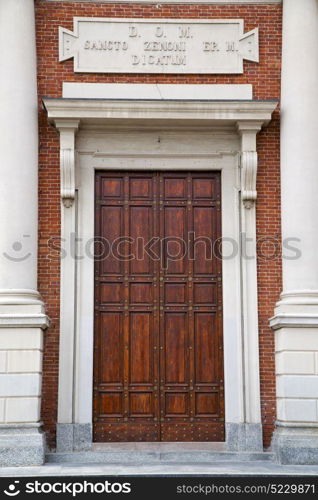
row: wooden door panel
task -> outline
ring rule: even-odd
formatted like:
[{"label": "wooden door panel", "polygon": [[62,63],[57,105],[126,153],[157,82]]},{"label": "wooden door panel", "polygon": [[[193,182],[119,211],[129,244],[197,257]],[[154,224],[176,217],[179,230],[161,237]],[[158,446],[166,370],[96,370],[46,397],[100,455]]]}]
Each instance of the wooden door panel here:
[{"label": "wooden door panel", "polygon": [[199,313],[195,312],[194,329],[194,343],[195,365],[195,384],[204,384],[217,382],[217,377],[215,361],[218,354],[218,349],[214,317],[215,313],[201,312]]},{"label": "wooden door panel", "polygon": [[215,264],[215,259],[212,258],[213,254],[213,249],[211,240],[211,236],[215,231],[216,224],[215,215],[216,211],[212,207],[204,206],[195,206],[193,209],[193,221],[195,238],[194,257],[194,275],[212,275],[216,273]]},{"label": "wooden door panel", "polygon": [[[94,441],[224,441],[223,347],[222,336],[222,290],[221,261],[212,254],[213,243],[221,236],[220,213],[220,173],[194,173],[96,173],[96,255],[95,272],[95,351],[94,374]],[[113,252],[101,251],[105,239],[111,245],[120,241]],[[157,241],[149,249],[145,244],[153,240]]]},{"label": "wooden door panel", "polygon": [[189,417],[190,411],[189,396],[187,392],[165,392],[165,417]]},{"label": "wooden door panel", "polygon": [[[100,341],[99,346],[100,367],[99,380],[100,384],[120,384],[123,377],[123,360],[124,346],[123,339],[122,314],[120,313],[111,312],[107,313],[103,312],[101,316]],[[103,362],[107,359],[107,363]]]},{"label": "wooden door panel", "polygon": [[154,413],[153,396],[152,392],[138,392],[130,394],[130,417],[154,417],[155,411]]},{"label": "wooden door panel", "polygon": [[100,397],[100,416],[113,417],[119,417],[122,415],[123,407],[123,394],[120,392],[109,392],[105,393],[101,392]]},{"label": "wooden door panel", "polygon": [[219,392],[196,392],[195,397],[195,416],[217,417],[219,412]]},{"label": "wooden door panel", "polygon": [[188,338],[186,313],[175,312],[171,313],[166,312],[163,331],[164,333],[162,359],[162,372],[165,376],[165,383],[170,385],[187,383],[188,369]]},{"label": "wooden door panel", "polygon": [[122,304],[124,300],[124,291],[122,283],[103,282],[100,286],[100,300],[101,304],[106,306],[111,304],[118,305]]},{"label": "wooden door panel", "polygon": [[129,180],[129,200],[144,200],[153,201],[153,178],[151,177],[146,178],[142,177],[131,177]]},{"label": "wooden door panel", "polygon": [[150,313],[140,312],[135,312],[130,315],[130,343],[129,347],[130,359],[130,384],[152,384],[153,368],[153,341],[152,336],[154,332]]},{"label": "wooden door panel", "polygon": [[185,274],[187,271],[187,263],[186,256],[184,255],[184,242],[186,241],[187,233],[187,214],[186,207],[174,207],[166,205],[164,211],[164,230],[161,237],[163,242],[163,268],[166,269],[166,273],[176,275]]},{"label": "wooden door panel", "polygon": [[101,194],[104,199],[122,199],[123,193],[123,189],[124,179],[121,177],[117,177],[119,176],[114,177],[108,176],[110,177],[103,177],[101,180]]},{"label": "wooden door panel", "polygon": [[201,178],[195,177],[197,178],[193,178],[192,189],[193,187],[193,199],[196,200],[208,200],[208,201],[216,199],[216,194],[215,190],[216,186],[215,177],[207,179],[208,178]]},{"label": "wooden door panel", "polygon": [[107,240],[109,244],[105,250],[109,254],[101,262],[101,274],[105,276],[111,274],[121,274],[123,271],[123,261],[118,258],[117,252],[113,253],[108,251],[110,245],[123,236],[123,211],[122,207],[114,206],[105,206],[101,208],[101,235],[107,234]]},{"label": "wooden door panel", "polygon": [[204,306],[209,307],[213,306],[216,307],[217,303],[217,288],[216,283],[201,282],[197,281],[197,282],[193,283],[193,289],[194,301],[197,306]]},{"label": "wooden door panel", "polygon": [[175,178],[170,176],[164,178],[164,196],[163,196],[165,200],[185,200],[187,196],[187,189],[188,191],[187,182],[187,176],[179,176]]},{"label": "wooden door panel", "polygon": [[137,306],[142,305],[149,306],[153,304],[153,283],[134,282],[136,283],[130,283],[130,300],[131,304]]},{"label": "wooden door panel", "polygon": [[179,305],[187,306],[187,287],[186,283],[169,282],[171,283],[165,283],[165,289],[164,302],[166,307],[174,305],[176,306]]},{"label": "wooden door panel", "polygon": [[143,252],[143,242],[149,241],[153,235],[153,210],[151,206],[130,206],[130,219],[129,236],[132,240],[130,246],[131,254],[136,257],[130,260],[130,274],[149,275],[153,272],[153,262],[150,257],[146,252]]}]

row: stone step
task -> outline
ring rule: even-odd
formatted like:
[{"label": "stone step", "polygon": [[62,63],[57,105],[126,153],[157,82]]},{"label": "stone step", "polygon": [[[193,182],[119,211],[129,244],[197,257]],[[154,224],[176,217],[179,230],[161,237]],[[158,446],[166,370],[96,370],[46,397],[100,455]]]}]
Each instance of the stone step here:
[{"label": "stone step", "polygon": [[142,464],[153,464],[157,463],[164,464],[178,463],[189,464],[189,463],[196,464],[202,463],[203,464],[223,462],[269,462],[274,461],[275,454],[267,452],[221,452],[200,450],[190,451],[184,451],[180,450],[172,451],[138,451],[134,450],[130,451],[126,450],[120,451],[108,450],[110,451],[96,451],[65,453],[48,453],[45,460],[49,463],[69,463],[86,464],[90,463],[111,464],[131,464],[135,463]]}]

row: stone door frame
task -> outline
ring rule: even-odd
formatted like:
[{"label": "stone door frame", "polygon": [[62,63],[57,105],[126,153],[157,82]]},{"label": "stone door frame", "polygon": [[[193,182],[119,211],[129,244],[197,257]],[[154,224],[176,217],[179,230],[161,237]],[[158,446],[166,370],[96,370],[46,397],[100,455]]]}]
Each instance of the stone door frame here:
[{"label": "stone door frame", "polygon": [[[169,154],[145,154],[141,152],[129,156],[132,168],[144,170],[176,170],[176,160],[181,159],[179,170],[221,170],[222,196],[222,218],[223,234],[237,242],[241,251],[241,233],[250,239],[248,253],[256,256],[256,187],[257,165],[256,135],[269,122],[278,102],[270,101],[160,101],[91,99],[47,99],[43,100],[50,122],[60,131],[61,183],[61,233],[66,251],[71,247],[70,235],[79,234],[85,242],[94,237],[94,188],[95,170],[127,169],[127,155],[110,151],[78,150],[75,137],[78,130],[119,130],[122,135],[137,128],[148,130],[167,129],[176,131],[191,130],[193,134],[201,134],[213,127],[216,132],[225,130],[230,134],[236,134],[238,147],[233,151],[226,147],[224,151],[216,150],[204,155],[197,151],[184,156],[182,148]],[[240,250],[235,257],[223,260],[224,346],[226,444],[228,450],[262,450],[262,432],[260,398],[256,259],[244,259]],[[61,261],[60,351],[57,438],[57,451],[83,450],[92,448],[93,332],[94,263],[91,258],[77,261],[68,253]]]}]

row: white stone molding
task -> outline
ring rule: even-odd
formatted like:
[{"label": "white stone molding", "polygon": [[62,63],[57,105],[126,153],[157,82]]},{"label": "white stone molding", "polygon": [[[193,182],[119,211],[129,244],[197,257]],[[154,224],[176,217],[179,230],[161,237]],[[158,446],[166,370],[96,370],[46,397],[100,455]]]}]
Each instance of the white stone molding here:
[{"label": "white stone molding", "polygon": [[304,306],[318,306],[318,290],[310,289],[305,289],[303,290],[294,290],[287,292],[281,293],[280,299],[276,305],[279,306],[300,306],[304,311]]},{"label": "white stone molding", "polygon": [[36,290],[24,289],[0,289],[0,311],[2,306],[7,305],[39,305],[44,306],[43,302],[42,302],[40,294]]},{"label": "white stone molding", "polygon": [[[238,243],[242,224],[255,243],[255,206],[249,210],[243,209],[244,217],[240,222],[239,202],[240,180],[238,159],[241,151],[255,152],[256,143],[255,137],[262,124],[268,124],[277,102],[149,101],[129,101],[65,99],[45,99],[44,103],[51,123],[58,124],[63,120],[80,120],[80,128],[76,140],[78,213],[76,217],[75,205],[62,211],[62,236],[68,241],[67,233],[74,230],[78,218],[78,235],[84,243],[94,237],[94,182],[96,169],[140,169],[173,170],[181,167],[194,170],[220,170],[222,174],[222,223],[224,234]],[[233,445],[251,449],[261,449],[260,395],[258,365],[257,285],[256,262],[245,264],[239,252],[233,259],[223,259],[225,405],[228,439],[236,442],[236,432],[240,425],[244,427],[244,442]],[[58,418],[61,440],[72,433],[70,424],[86,426],[92,423],[93,324],[94,316],[94,261],[85,255],[78,263],[77,271],[75,264],[64,258],[61,264],[61,312],[59,400]],[[158,144],[157,133],[163,134],[166,139]],[[244,312],[244,319],[242,332],[242,316]]]},{"label": "white stone molding", "polygon": [[318,328],[318,314],[313,314],[281,313],[277,313],[274,317],[270,319],[270,325],[273,330],[277,330],[281,328],[299,328],[303,327],[310,328]]},{"label": "white stone molding", "polygon": [[170,101],[152,100],[148,101],[138,100],[129,100],[125,101],[101,99],[79,99],[45,98],[43,101],[49,120],[59,128],[60,120],[80,120],[81,124],[110,124],[111,120],[116,120],[117,125],[122,125],[126,122],[131,124],[134,119],[140,125],[150,125],[154,123],[158,128],[158,120],[162,119],[171,124],[176,125],[172,120],[179,120],[178,126],[194,125],[205,127],[221,124],[235,127],[238,122],[258,122],[266,125],[271,119],[272,114],[277,105],[277,101],[214,101],[210,100],[194,101]]},{"label": "white stone molding", "polygon": [[24,289],[0,289],[0,328],[37,328],[46,329],[49,325],[49,319],[45,312],[45,307],[40,295],[37,291],[33,290]]},{"label": "white stone molding", "polygon": [[15,328],[37,328],[46,329],[49,325],[49,320],[45,314],[28,314],[0,314],[0,327]]},{"label": "white stone molding", "polygon": [[293,291],[281,293],[280,299],[276,305],[276,313],[270,320],[270,325],[274,330],[278,330],[281,328],[301,328],[302,326],[306,328],[318,328],[318,290],[301,290],[299,291],[295,290]]}]

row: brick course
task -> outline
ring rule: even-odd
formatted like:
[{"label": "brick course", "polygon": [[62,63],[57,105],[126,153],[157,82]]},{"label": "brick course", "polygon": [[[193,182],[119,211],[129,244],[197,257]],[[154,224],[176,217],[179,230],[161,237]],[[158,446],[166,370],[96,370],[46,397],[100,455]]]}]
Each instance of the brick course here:
[{"label": "brick course", "polygon": [[[140,4],[47,2],[43,0],[35,0],[37,37],[40,144],[39,167],[39,289],[46,304],[52,323],[45,335],[42,411],[42,416],[50,447],[55,447],[55,426],[57,413],[59,322],[59,280],[60,268],[58,260],[47,247],[47,241],[51,238],[58,237],[60,233],[60,190],[59,167],[59,134],[48,124],[45,112],[41,105],[41,97],[62,97],[62,82],[145,83],[205,84],[222,83],[253,83],[254,99],[280,99],[281,39],[281,23],[282,9],[280,4],[249,5],[167,4],[160,5]],[[82,74],[73,72],[73,60],[58,63],[58,25],[73,30],[73,16],[99,17],[160,18],[227,19],[244,18],[245,32],[259,26],[260,32],[260,65],[245,61],[243,75],[213,75],[99,74]],[[272,314],[281,289],[281,261],[279,256],[275,259],[258,259],[258,267],[260,362],[262,414],[264,429],[264,447],[269,446],[274,426],[276,410],[275,392],[274,335],[268,325],[268,319]],[[271,123],[258,137],[259,168],[258,172],[257,233],[259,238],[270,237],[280,241],[280,189],[279,166],[279,112],[276,111]],[[263,244],[262,251],[269,254],[272,250],[270,244]]]}]

